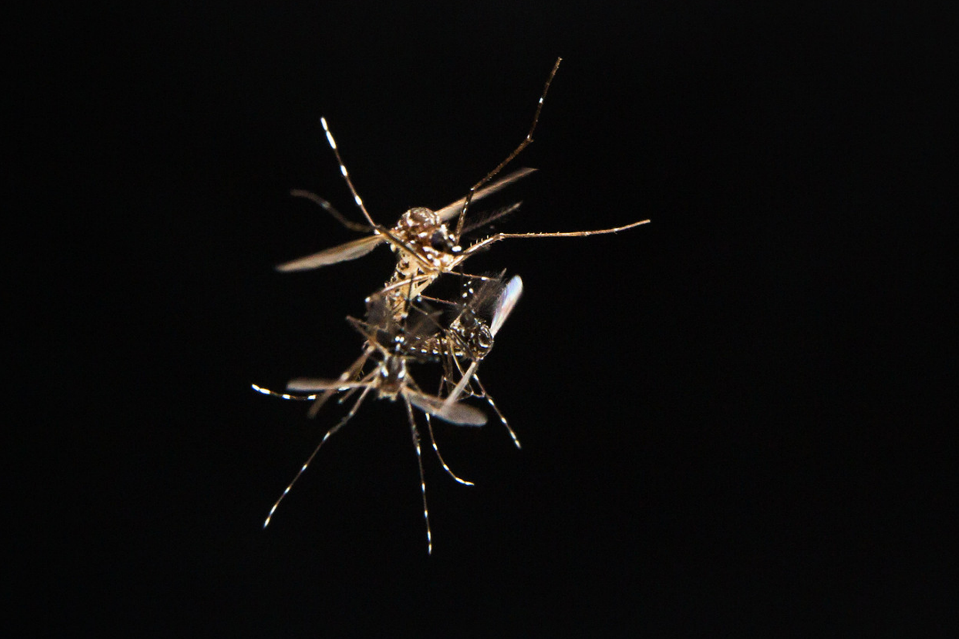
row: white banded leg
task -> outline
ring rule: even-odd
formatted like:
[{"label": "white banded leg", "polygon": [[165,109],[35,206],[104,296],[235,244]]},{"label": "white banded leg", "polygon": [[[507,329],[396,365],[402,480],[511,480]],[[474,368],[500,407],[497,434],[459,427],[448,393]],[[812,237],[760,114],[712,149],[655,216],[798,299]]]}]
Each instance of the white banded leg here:
[{"label": "white banded leg", "polygon": [[355,415],[371,388],[368,385],[363,391],[350,411],[344,418],[330,429],[326,433],[309,457],[277,500],[272,507],[263,525],[265,529],[269,524],[273,515],[282,501],[290,491],[299,478],[306,470],[325,442],[343,426]]},{"label": "white banded leg", "polygon": [[423,512],[426,528],[428,547],[428,554],[431,555],[432,547],[431,531],[429,521],[428,509],[426,493],[425,476],[422,461],[419,433],[416,427],[411,403],[404,394],[404,400],[411,429],[411,433],[416,453],[421,483],[421,487],[423,502]]}]

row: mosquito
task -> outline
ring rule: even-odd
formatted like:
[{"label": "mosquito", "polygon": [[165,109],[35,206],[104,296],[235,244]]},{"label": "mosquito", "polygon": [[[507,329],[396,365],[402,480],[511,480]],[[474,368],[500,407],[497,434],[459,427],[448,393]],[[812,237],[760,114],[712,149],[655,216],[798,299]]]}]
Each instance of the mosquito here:
[{"label": "mosquito", "polygon": [[[353,418],[368,395],[373,391],[378,397],[394,401],[398,398],[403,400],[418,461],[429,555],[432,549],[432,537],[430,528],[419,432],[414,414],[414,407],[429,415],[460,426],[483,426],[487,420],[486,415],[474,407],[425,393],[419,388],[408,371],[407,363],[412,357],[408,353],[407,342],[421,340],[425,330],[430,330],[426,319],[409,320],[405,326],[396,323],[388,309],[385,295],[375,295],[368,298],[367,321],[348,318],[353,326],[366,337],[363,353],[338,379],[296,378],[287,383],[287,393],[279,393],[254,385],[254,390],[286,399],[314,400],[311,416],[334,394],[344,392],[343,402],[356,391],[360,394],[347,414],[326,433],[272,507],[264,523],[264,527],[268,526],[279,505],[308,467],[326,441]],[[376,364],[369,373],[362,373],[366,365],[373,356],[377,356]],[[446,471],[452,473],[440,457]]]},{"label": "mosquito", "polygon": [[[460,302],[454,305],[455,313],[445,329],[430,337],[412,344],[419,354],[429,355],[440,359],[444,368],[440,392],[449,391],[444,401],[453,404],[465,391],[469,396],[487,400],[507,430],[517,448],[522,448],[518,437],[492,398],[486,391],[476,373],[479,364],[491,351],[497,334],[513,310],[523,292],[523,283],[519,275],[514,276],[504,285],[502,273],[498,278],[469,279],[464,286]],[[456,481],[465,482],[449,471]],[[432,301],[443,301],[427,297]]]},{"label": "mosquito", "polygon": [[[381,244],[388,243],[398,255],[396,270],[382,291],[390,294],[391,307],[398,317],[405,311],[399,291],[405,288],[405,300],[414,299],[442,274],[455,271],[471,256],[499,241],[512,238],[583,237],[620,232],[648,223],[649,219],[614,228],[568,232],[498,233],[464,248],[461,244],[467,212],[471,204],[530,174],[534,169],[523,168],[487,185],[531,143],[548,90],[562,60],[557,57],[538,102],[530,129],[519,145],[498,165],[481,180],[471,187],[467,196],[437,211],[422,207],[415,207],[405,212],[395,227],[389,229],[373,221],[355,187],[325,118],[321,118],[321,123],[342,175],[357,205],[366,221],[366,225],[350,222],[325,200],[305,191],[291,191],[293,195],[307,197],[321,206],[350,229],[372,231],[371,235],[279,265],[279,271],[301,271],[360,258]],[[452,230],[450,225],[455,217],[456,222]]]}]

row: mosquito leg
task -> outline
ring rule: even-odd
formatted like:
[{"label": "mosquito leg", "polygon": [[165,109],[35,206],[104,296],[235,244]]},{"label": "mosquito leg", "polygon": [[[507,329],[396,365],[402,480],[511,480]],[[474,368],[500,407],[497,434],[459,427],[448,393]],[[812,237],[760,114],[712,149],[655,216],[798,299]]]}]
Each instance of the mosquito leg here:
[{"label": "mosquito leg", "polygon": [[340,154],[338,148],[326,121],[325,117],[321,117],[321,123],[331,148],[334,153],[339,165],[340,171],[344,178],[352,194],[357,205],[361,210],[369,225],[376,233],[385,237],[395,246],[399,247],[407,251],[420,263],[429,267],[429,264],[408,245],[397,238],[387,229],[375,223],[372,219],[364,205],[354,186]]},{"label": "mosquito leg", "polygon": [[558,57],[546,81],[543,92],[538,102],[531,127],[525,138],[512,153],[478,183],[472,187],[460,212],[454,237],[458,242],[463,226],[466,212],[473,198],[474,192],[499,173],[520,153],[533,141],[532,136],[536,128],[543,104],[551,83],[563,58]]},{"label": "mosquito leg", "polygon": [[407,251],[422,264],[429,266],[427,262],[406,244],[397,238],[387,229],[375,223],[372,219],[364,205],[354,186],[340,154],[338,148],[326,121],[325,117],[321,117],[321,124],[324,130],[330,146],[334,153],[339,165],[340,171],[344,178],[352,194],[357,205],[361,210],[369,225],[376,233],[385,237],[395,246],[399,247]]},{"label": "mosquito leg", "polygon": [[431,554],[432,547],[431,532],[429,521],[426,493],[425,477],[421,455],[420,437],[417,429],[411,404],[404,394],[404,400],[411,429],[411,433],[416,452],[421,482],[421,488],[423,499],[423,511],[426,528],[428,544],[428,554]]},{"label": "mosquito leg", "polygon": [[479,365],[479,361],[474,360],[470,365],[466,372],[462,374],[461,378],[454,388],[445,399],[447,405],[455,403],[470,382],[474,377],[475,372]]},{"label": "mosquito leg", "polygon": [[468,486],[474,486],[473,482],[458,477],[448,466],[439,451],[435,439],[432,427],[429,413],[424,413],[425,415],[432,446],[442,466],[446,471],[455,481]]},{"label": "mosquito leg", "polygon": [[356,413],[371,388],[368,386],[364,390],[348,414],[329,430],[326,433],[314,450],[272,507],[264,523],[264,529],[268,526],[273,515],[282,501],[290,491],[299,478],[306,470],[325,442],[352,418]]},{"label": "mosquito leg", "polygon": [[378,225],[373,227],[375,232],[386,238],[394,247],[401,249],[410,255],[416,261],[420,264],[420,268],[427,272],[435,270],[435,266],[432,264],[407,243],[402,241],[392,233],[390,229]]},{"label": "mosquito leg", "polygon": [[[441,273],[437,271],[433,271],[423,273],[404,279],[388,283],[388,284],[374,294],[385,294],[402,287],[412,284],[418,285],[410,288],[410,299],[415,299],[423,294],[415,294],[414,291],[423,291],[434,281],[440,277]],[[497,278],[488,276],[456,272],[455,275],[465,278],[471,278],[486,281],[496,281]],[[452,302],[445,300],[423,296],[424,299],[435,302],[446,304],[452,304]],[[463,259],[458,259],[455,266],[458,266],[462,263]]]},{"label": "mosquito leg", "polygon": [[[424,412],[427,424],[432,446],[441,464],[448,474],[456,481],[465,485],[472,486],[475,484],[459,477],[452,471],[446,463],[441,454],[436,443],[431,423],[431,418],[430,413]],[[415,383],[411,385],[416,392],[422,392]],[[441,393],[444,385],[444,379],[440,379],[440,391]]]},{"label": "mosquito leg", "polygon": [[[370,355],[376,350],[368,346],[363,354],[338,378],[342,381],[351,381],[363,367]],[[314,418],[325,403],[338,391],[334,389],[329,389],[317,396],[313,404],[309,409],[307,414],[309,418]]]},{"label": "mosquito leg", "polygon": [[377,228],[378,226],[372,219],[365,207],[352,182],[338,149],[327,123],[325,117],[321,117],[321,124],[324,130],[330,146],[334,153],[339,164],[340,170],[354,198],[355,202],[360,209],[371,227]]},{"label": "mosquito leg", "polygon": [[[367,358],[375,351],[374,347],[368,345],[364,355],[338,378],[344,382],[350,382],[358,377]],[[358,386],[347,391],[340,398],[338,403],[344,403],[361,388]],[[363,381],[369,381],[375,377],[375,370],[374,373],[366,377]],[[335,393],[340,391],[332,390],[327,392]]]},{"label": "mosquito leg", "polygon": [[492,397],[486,391],[477,375],[474,372],[473,379],[475,381],[480,392],[490,405],[508,431],[515,445],[519,449],[521,449],[521,444],[518,438],[505,417],[495,403]]},{"label": "mosquito leg", "polygon": [[311,401],[317,399],[317,394],[305,395],[293,395],[285,393],[281,393],[273,391],[255,384],[251,384],[252,389],[262,394],[273,396],[286,400]]},{"label": "mosquito leg", "polygon": [[409,284],[426,282],[427,284],[422,287],[424,288],[436,278],[435,273],[425,273],[405,279],[393,282],[376,292],[375,294],[385,294]]},{"label": "mosquito leg", "polygon": [[550,238],[573,237],[587,237],[593,235],[610,234],[619,232],[649,223],[649,218],[623,226],[614,228],[594,230],[570,232],[517,233],[498,233],[472,245],[461,253],[450,268],[455,267],[477,252],[496,242],[506,239],[521,238]]},{"label": "mosquito leg", "polygon": [[438,396],[442,396],[444,390],[449,390],[456,385],[452,382],[453,370],[456,366],[456,361],[455,356],[448,342],[448,337],[440,343],[446,346],[442,363],[444,372],[440,380]]},{"label": "mosquito leg", "polygon": [[[454,335],[451,336],[447,335],[447,345],[448,353],[443,382],[445,382],[451,393],[456,392],[457,397],[462,393],[466,386],[462,381],[465,373],[460,363],[460,358],[465,356],[457,356],[456,351],[456,344],[459,343],[461,353],[467,352],[466,346],[458,336]],[[453,383],[453,374],[454,368],[459,375],[459,383]],[[471,360],[471,364],[478,364],[475,360]],[[455,390],[459,387],[459,391]]]}]

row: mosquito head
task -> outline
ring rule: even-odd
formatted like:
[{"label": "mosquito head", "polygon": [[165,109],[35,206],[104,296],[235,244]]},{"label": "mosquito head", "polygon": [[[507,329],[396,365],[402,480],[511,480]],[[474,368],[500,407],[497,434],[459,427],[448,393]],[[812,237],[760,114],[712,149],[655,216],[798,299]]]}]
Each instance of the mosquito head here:
[{"label": "mosquito head", "polygon": [[430,209],[423,207],[414,207],[405,212],[398,223],[396,228],[408,241],[419,241],[416,243],[429,243],[434,233],[442,224],[437,214]]},{"label": "mosquito head", "polygon": [[415,207],[405,212],[392,232],[401,248],[405,249],[399,259],[396,272],[407,278],[420,272],[434,272],[438,273],[446,271],[456,249],[456,244],[451,237],[445,224],[436,212],[424,207]]},{"label": "mosquito head", "polygon": [[493,336],[487,324],[468,312],[463,314],[450,325],[450,329],[462,346],[467,352],[470,358],[476,361],[483,359],[493,346]]}]

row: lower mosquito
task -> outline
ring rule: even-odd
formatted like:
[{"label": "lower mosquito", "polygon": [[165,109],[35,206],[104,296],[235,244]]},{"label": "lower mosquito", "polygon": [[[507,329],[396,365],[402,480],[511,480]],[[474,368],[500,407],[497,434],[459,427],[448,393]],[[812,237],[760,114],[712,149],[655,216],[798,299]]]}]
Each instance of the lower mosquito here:
[{"label": "lower mosquito", "polygon": [[[457,425],[468,426],[483,426],[487,420],[485,414],[473,407],[422,392],[407,371],[407,361],[411,358],[401,351],[408,339],[418,339],[414,328],[410,330],[393,322],[385,307],[386,301],[383,296],[370,297],[367,322],[351,321],[367,338],[363,353],[338,379],[298,378],[289,381],[286,393],[279,393],[254,385],[255,391],[287,399],[314,400],[311,415],[331,396],[341,392],[346,393],[343,399],[356,392],[360,394],[347,414],[326,433],[272,507],[264,523],[264,527],[268,526],[279,505],[308,467],[326,441],[353,418],[370,392],[374,390],[378,397],[391,400],[402,399],[405,407],[418,462],[429,553],[431,554],[432,544],[419,434],[413,410],[414,406],[426,414]],[[363,375],[365,364],[375,355],[378,360],[372,371]],[[443,461],[444,468],[449,469]]]},{"label": "lower mosquito", "polygon": [[483,387],[477,374],[478,365],[492,350],[494,339],[513,310],[523,291],[522,279],[517,275],[503,285],[502,275],[498,278],[469,279],[461,296],[461,301],[454,305],[455,314],[446,328],[436,335],[414,345],[419,351],[440,358],[444,369],[439,395],[447,394],[443,402],[454,404],[465,391],[468,396],[486,400],[504,425],[517,448],[521,448],[520,441],[493,399]]}]

